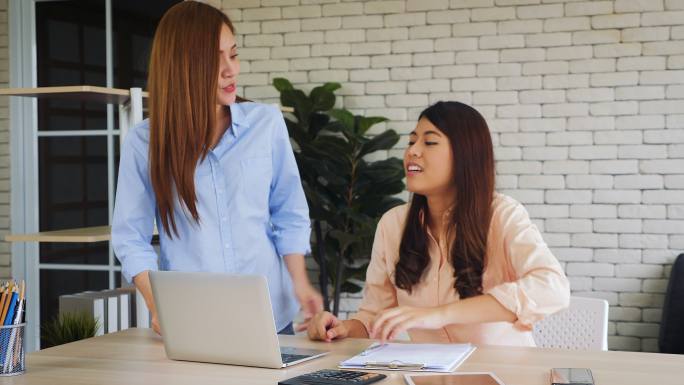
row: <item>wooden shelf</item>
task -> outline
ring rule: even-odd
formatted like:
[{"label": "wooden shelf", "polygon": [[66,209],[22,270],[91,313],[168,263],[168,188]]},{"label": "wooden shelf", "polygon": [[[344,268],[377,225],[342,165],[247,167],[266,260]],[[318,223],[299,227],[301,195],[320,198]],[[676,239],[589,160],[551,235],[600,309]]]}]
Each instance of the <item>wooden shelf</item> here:
[{"label": "wooden shelf", "polygon": [[[130,99],[130,91],[126,89],[120,89],[83,85],[81,86],[63,86],[49,87],[27,88],[0,88],[0,95],[45,98],[55,98],[76,100],[86,102],[96,102],[118,104],[124,104]],[[285,106],[279,106],[282,112],[294,112],[294,108]],[[147,99],[148,93],[142,91],[142,97]]]},{"label": "wooden shelf", "polygon": [[[10,242],[40,242],[71,243],[88,243],[106,241],[111,240],[111,226],[93,226],[95,227],[76,228],[25,234],[9,234],[5,236],[5,241]],[[155,224],[153,231],[153,242],[158,236],[158,231]]]},{"label": "wooden shelf", "polygon": [[[82,86],[69,86],[49,87],[27,88],[4,88],[0,89],[0,95],[19,96],[42,98],[55,98],[76,100],[86,102],[96,102],[118,104],[124,104],[130,99],[130,91],[126,89],[119,89],[84,85]],[[142,93],[143,98],[149,96],[147,92]]]},{"label": "wooden shelf", "polygon": [[111,226],[97,226],[95,227],[90,227],[51,231],[41,232],[29,234],[9,234],[5,237],[5,241],[10,242],[61,242],[68,243],[83,242],[87,243],[105,241],[111,240]]}]

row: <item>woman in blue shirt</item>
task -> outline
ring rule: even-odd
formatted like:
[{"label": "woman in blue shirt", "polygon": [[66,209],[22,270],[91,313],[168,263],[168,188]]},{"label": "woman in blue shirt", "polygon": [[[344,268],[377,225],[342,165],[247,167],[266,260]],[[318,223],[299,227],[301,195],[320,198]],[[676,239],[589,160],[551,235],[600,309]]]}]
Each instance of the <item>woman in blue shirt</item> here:
[{"label": "woman in blue shirt", "polygon": [[[112,243],[126,279],[133,282],[144,297],[152,316],[152,327],[159,333],[156,310],[150,288],[148,272],[155,269],[263,275],[267,277],[277,330],[292,334],[292,321],[299,309],[298,300],[308,318],[322,308],[321,296],[311,285],[306,274],[304,255],[309,251],[310,223],[306,201],[282,114],[276,107],[239,100],[236,94],[237,77],[240,69],[233,25],[227,16],[211,6],[187,0],[170,8],[160,21],[155,34],[150,59],[148,84],[149,96],[149,118],[130,130],[122,149],[112,231]],[[159,227],[161,251],[159,257],[151,245],[155,219]]]}]

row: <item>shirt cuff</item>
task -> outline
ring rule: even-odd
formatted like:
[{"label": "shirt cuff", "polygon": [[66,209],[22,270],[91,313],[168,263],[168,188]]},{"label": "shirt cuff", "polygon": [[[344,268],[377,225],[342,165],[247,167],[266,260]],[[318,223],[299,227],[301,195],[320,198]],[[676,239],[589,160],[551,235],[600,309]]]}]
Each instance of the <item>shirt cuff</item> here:
[{"label": "shirt cuff", "polygon": [[494,287],[486,293],[492,296],[503,306],[517,316],[514,326],[525,331],[531,331],[535,322],[543,319],[543,315],[533,313],[535,312],[525,311],[530,307],[529,299],[525,294],[521,287],[515,282],[507,282]]},{"label": "shirt cuff", "polygon": [[300,254],[305,255],[311,253],[310,236],[310,229],[304,229],[306,230],[279,231],[275,234],[274,241],[277,252],[280,256],[283,256],[293,254]]},{"label": "shirt cuff", "polygon": [[125,259],[125,262],[122,262],[122,275],[128,282],[132,283],[134,277],[142,272],[147,271],[158,271],[157,255],[156,254],[153,256],[130,256]]}]

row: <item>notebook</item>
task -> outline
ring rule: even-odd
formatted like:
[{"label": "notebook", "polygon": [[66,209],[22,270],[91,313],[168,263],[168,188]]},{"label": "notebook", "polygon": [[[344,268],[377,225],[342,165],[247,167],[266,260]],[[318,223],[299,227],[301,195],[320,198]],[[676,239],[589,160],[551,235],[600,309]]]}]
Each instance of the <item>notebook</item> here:
[{"label": "notebook", "polygon": [[374,343],[363,352],[339,364],[339,368],[419,371],[442,372],[451,372],[469,357],[476,348],[470,344],[422,344],[400,343],[388,343],[384,344]]},{"label": "notebook", "polygon": [[405,375],[405,380],[408,385],[503,385],[505,384],[492,373],[475,373],[462,372],[446,375]]}]

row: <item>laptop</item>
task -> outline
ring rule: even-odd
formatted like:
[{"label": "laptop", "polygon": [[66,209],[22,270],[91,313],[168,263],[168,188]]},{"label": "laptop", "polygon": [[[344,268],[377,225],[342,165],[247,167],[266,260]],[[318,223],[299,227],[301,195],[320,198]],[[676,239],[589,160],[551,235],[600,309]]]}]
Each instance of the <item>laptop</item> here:
[{"label": "laptop", "polygon": [[174,360],[179,360],[270,368],[283,368],[323,356],[329,352],[280,346],[273,315],[266,278],[262,276],[231,275],[216,273],[154,271],[149,274],[167,357]]}]

